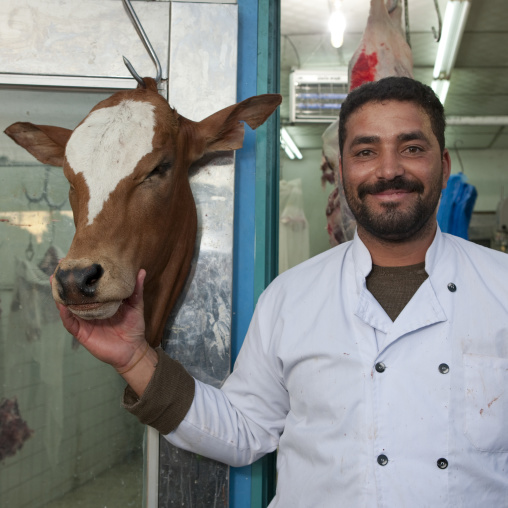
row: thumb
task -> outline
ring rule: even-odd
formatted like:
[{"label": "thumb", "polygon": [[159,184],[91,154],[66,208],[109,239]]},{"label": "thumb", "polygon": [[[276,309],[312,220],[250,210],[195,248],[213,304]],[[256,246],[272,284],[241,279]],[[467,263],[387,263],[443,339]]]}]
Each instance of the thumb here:
[{"label": "thumb", "polygon": [[133,293],[127,301],[132,307],[136,308],[143,309],[143,295],[144,281],[146,277],[146,272],[144,269],[140,269],[137,276],[136,281],[135,287]]}]

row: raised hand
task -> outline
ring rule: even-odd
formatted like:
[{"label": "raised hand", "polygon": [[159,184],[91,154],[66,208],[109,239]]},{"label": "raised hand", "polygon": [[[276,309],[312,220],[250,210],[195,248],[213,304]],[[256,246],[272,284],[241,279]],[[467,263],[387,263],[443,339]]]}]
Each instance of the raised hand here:
[{"label": "raised hand", "polygon": [[146,350],[143,296],[143,284],[146,274],[145,270],[141,269],[138,274],[134,291],[130,298],[124,301],[114,316],[108,319],[100,320],[84,320],[76,316],[66,307],[60,304],[57,305],[64,327],[94,356],[100,360],[111,365],[121,373],[125,371]]}]

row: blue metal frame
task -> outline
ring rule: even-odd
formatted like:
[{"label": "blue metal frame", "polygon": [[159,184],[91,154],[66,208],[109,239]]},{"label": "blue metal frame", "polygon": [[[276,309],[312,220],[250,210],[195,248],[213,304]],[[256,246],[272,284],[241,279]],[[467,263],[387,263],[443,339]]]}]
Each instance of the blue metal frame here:
[{"label": "blue metal frame", "polygon": [[[232,360],[235,360],[247,331],[257,298],[269,282],[277,275],[278,255],[278,207],[279,155],[278,140],[279,120],[276,114],[255,133],[246,127],[243,149],[236,153],[234,230],[233,297],[232,338]],[[279,91],[280,0],[239,0],[238,69],[237,97],[239,101],[254,95]],[[230,507],[235,508],[265,508],[274,494],[275,476],[275,460],[273,455],[265,457],[251,466],[230,469]]]},{"label": "blue metal frame", "polygon": [[[248,328],[255,304],[253,287],[254,275],[255,209],[256,134],[246,126],[243,148],[236,153],[235,188],[233,259],[232,341],[231,362],[235,361]],[[238,61],[237,100],[239,101],[257,94],[257,31],[258,13],[257,0],[241,0],[238,4]],[[230,468],[230,508],[246,508],[250,506],[251,488],[251,465],[240,468]]]}]

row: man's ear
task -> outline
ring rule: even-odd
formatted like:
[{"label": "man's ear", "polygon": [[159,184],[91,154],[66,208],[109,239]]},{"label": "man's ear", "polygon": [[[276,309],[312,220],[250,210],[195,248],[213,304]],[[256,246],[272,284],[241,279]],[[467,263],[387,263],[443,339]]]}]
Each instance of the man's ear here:
[{"label": "man's ear", "polygon": [[339,176],[340,182],[343,188],[343,169],[342,162],[342,158],[339,154]]},{"label": "man's ear", "polygon": [[65,147],[69,138],[73,131],[71,130],[53,126],[37,125],[27,122],[17,122],[8,127],[4,132],[18,144],[24,148],[38,160],[44,164],[63,167]]},{"label": "man's ear", "polygon": [[255,96],[221,110],[206,118],[197,124],[198,129],[201,136],[204,141],[204,145],[202,155],[212,152],[240,149],[243,145],[244,133],[244,125],[240,122],[245,122],[253,129],[255,129],[264,123],[280,104],[283,98],[278,94],[265,94],[263,95]]},{"label": "man's ear", "polygon": [[444,149],[442,159],[443,182],[443,184],[442,189],[446,188],[448,180],[450,176],[451,172],[451,160],[449,152],[447,149]]}]

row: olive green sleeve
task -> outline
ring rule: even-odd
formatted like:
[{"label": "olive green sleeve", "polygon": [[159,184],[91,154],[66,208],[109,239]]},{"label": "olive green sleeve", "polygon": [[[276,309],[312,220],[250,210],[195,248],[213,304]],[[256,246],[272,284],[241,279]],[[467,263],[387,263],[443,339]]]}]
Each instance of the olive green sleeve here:
[{"label": "olive green sleeve", "polygon": [[138,418],[141,423],[151,426],[164,435],[169,433],[177,427],[184,418],[190,407],[194,397],[195,385],[193,377],[188,373],[180,363],[174,360],[167,355],[162,348],[157,348],[158,362],[154,374],[142,396],[138,397],[129,385],[125,388],[123,399],[123,407]]}]

